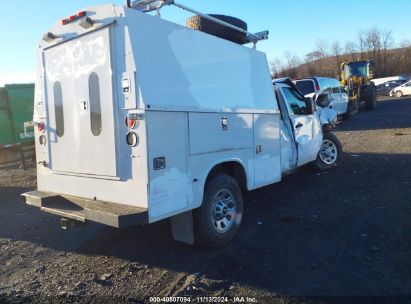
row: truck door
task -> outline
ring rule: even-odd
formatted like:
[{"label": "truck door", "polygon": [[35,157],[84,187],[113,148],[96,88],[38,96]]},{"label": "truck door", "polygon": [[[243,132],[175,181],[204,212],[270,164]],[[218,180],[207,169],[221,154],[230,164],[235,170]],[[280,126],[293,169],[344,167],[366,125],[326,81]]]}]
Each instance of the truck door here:
[{"label": "truck door", "polygon": [[254,147],[256,147],[254,162],[255,187],[260,187],[279,181],[281,178],[281,158],[280,151],[281,153],[280,140],[280,114],[254,114]]},{"label": "truck door", "polygon": [[286,103],[294,133],[297,149],[297,155],[298,159],[297,164],[299,166],[315,160],[322,143],[322,132],[320,123],[316,113],[312,114],[308,114],[308,110],[305,103],[303,96],[289,86],[284,86],[280,89]]},{"label": "truck door", "polygon": [[411,82],[409,82],[403,85],[405,86],[402,88],[403,94],[404,95],[411,95]]},{"label": "truck door", "polygon": [[84,174],[95,176],[112,177],[117,177],[115,133],[115,116],[117,109],[114,105],[110,45],[110,27],[105,27],[92,32],[53,46],[44,52],[45,77],[47,91],[46,96],[48,115],[50,146],[50,165],[52,170],[59,173]]}]

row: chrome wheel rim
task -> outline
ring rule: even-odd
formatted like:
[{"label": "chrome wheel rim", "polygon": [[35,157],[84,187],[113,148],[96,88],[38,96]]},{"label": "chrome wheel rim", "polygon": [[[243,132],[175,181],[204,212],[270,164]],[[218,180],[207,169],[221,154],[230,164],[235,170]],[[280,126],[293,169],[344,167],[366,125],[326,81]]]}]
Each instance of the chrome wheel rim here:
[{"label": "chrome wheel rim", "polygon": [[319,154],[320,158],[325,164],[330,165],[336,162],[338,155],[338,151],[336,145],[331,141],[327,139],[324,139],[322,143],[321,149]]},{"label": "chrome wheel rim", "polygon": [[213,226],[218,233],[224,233],[228,231],[233,226],[237,212],[237,205],[234,197],[230,191],[226,189],[222,189],[215,196],[213,201],[212,208],[211,218]]}]

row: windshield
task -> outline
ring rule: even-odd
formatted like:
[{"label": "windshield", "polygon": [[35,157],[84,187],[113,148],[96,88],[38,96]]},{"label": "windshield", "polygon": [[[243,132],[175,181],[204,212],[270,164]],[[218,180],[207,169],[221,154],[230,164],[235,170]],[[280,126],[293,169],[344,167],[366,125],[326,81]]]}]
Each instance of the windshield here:
[{"label": "windshield", "polygon": [[290,87],[283,87],[282,90],[283,95],[290,109],[292,114],[297,115],[305,115],[309,114],[308,112],[307,105],[306,105],[304,97],[302,96],[295,90]]},{"label": "windshield", "polygon": [[368,75],[367,66],[368,66],[367,62],[354,62],[349,64],[349,75],[352,76],[356,76],[367,77]]}]

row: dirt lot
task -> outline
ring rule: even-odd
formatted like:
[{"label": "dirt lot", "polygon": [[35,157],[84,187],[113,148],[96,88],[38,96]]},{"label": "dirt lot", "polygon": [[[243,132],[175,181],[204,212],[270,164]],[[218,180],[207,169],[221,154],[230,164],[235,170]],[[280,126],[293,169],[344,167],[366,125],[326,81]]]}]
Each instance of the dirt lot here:
[{"label": "dirt lot", "polygon": [[411,303],[411,99],[392,100],[379,101],[376,112],[361,112],[339,126],[336,133],[343,143],[345,151],[343,167],[328,173],[318,173],[309,167],[287,177],[281,183],[246,194],[245,216],[239,237],[229,246],[218,250],[191,247],[172,241],[168,221],[146,226],[117,230],[94,224],[73,228],[67,231],[59,229],[59,218],[41,212],[20,202],[19,194],[35,187],[35,173],[4,167],[0,172],[0,302],[41,302],[46,299],[58,302],[114,302],[144,303],[152,296],[227,296],[231,300],[235,296],[248,296],[260,303],[357,302]]}]

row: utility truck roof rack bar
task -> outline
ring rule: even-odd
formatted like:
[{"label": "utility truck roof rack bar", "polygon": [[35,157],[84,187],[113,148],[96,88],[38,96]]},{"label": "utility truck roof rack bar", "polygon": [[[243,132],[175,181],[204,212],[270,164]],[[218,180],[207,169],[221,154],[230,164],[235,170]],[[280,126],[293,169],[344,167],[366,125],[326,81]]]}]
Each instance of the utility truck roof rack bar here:
[{"label": "utility truck roof rack bar", "polygon": [[264,31],[256,33],[252,33],[231,24],[193,9],[181,4],[177,3],[173,0],[142,0],[138,1],[126,0],[127,6],[131,8],[135,9],[141,12],[145,12],[158,11],[158,16],[162,7],[168,5],[172,5],[200,16],[211,21],[221,25],[243,33],[247,34],[247,39],[246,43],[253,43],[255,48],[257,41],[264,40],[268,39],[269,31]]}]

